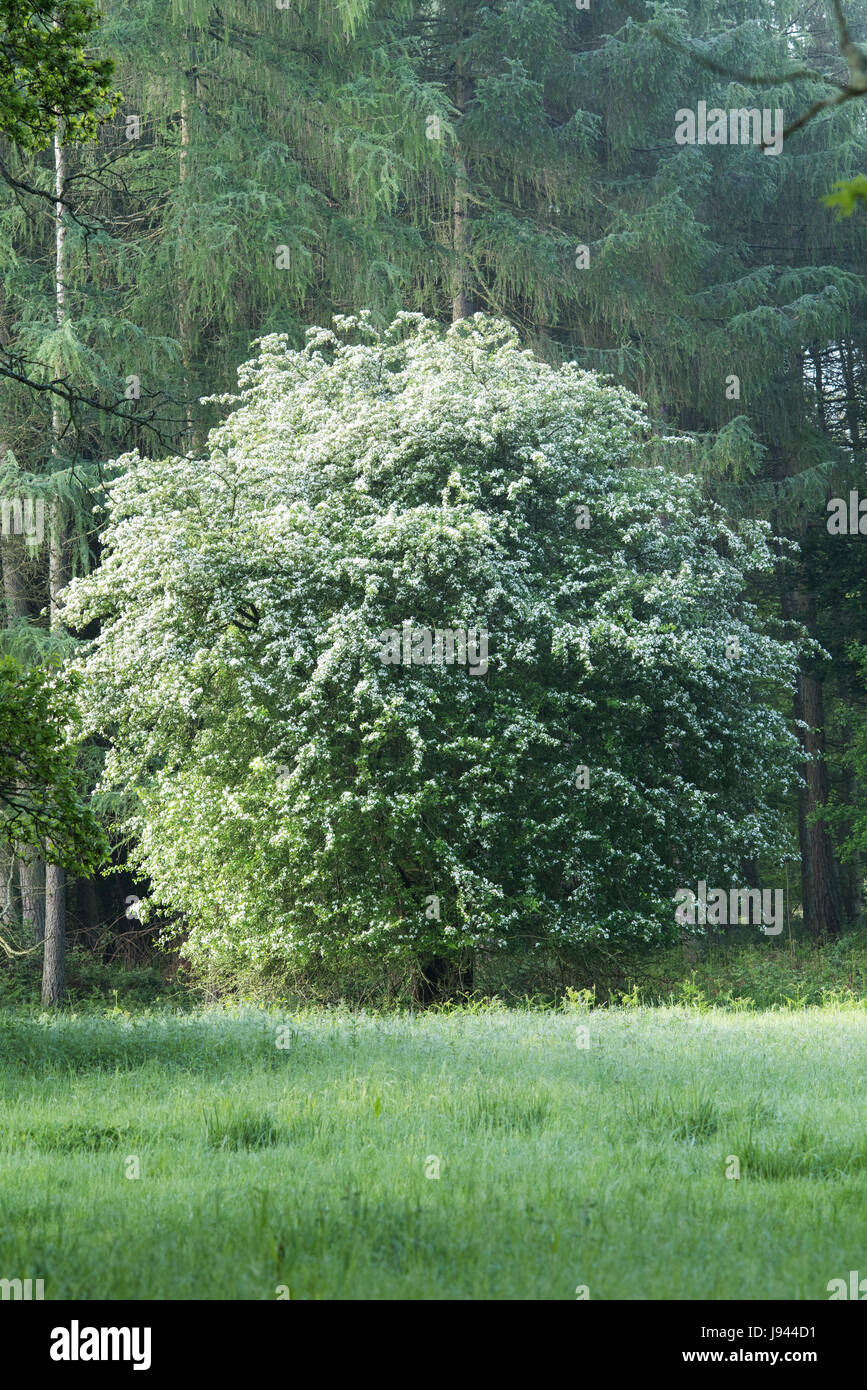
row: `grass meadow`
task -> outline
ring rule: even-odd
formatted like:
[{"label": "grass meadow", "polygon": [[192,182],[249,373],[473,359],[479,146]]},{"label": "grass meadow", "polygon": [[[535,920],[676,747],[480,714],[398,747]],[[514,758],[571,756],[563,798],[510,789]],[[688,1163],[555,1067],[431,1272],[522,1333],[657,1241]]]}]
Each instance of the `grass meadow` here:
[{"label": "grass meadow", "polygon": [[583,995],[557,1008],[507,1008],[498,1003],[419,1014],[308,1008],[288,1013],[257,1007],[43,1016],[23,1010],[0,1016],[0,1272],[45,1281],[45,1299],[248,1299],[469,1299],[574,1300],[583,1285],[592,1299],[828,1299],[827,1281],[867,1267],[867,1014],[858,1003],[760,1011],[683,1005],[589,1008]]}]

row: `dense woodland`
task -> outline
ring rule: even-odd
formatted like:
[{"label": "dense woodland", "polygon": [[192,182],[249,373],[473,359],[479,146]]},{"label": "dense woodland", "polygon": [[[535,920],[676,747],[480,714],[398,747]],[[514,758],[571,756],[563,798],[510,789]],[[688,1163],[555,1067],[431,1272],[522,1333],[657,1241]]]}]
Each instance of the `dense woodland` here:
[{"label": "dense woodland", "polygon": [[[765,522],[778,563],[753,578],[749,601],[774,640],[766,652],[779,685],[742,716],[784,719],[802,743],[802,780],[771,803],[781,842],[739,864],[742,883],[785,890],[793,922],[817,940],[857,926],[863,910],[867,720],[864,533],[847,534],[851,492],[867,497],[864,454],[867,435],[867,204],[856,196],[834,202],[834,185],[857,189],[867,166],[867,100],[837,100],[867,47],[841,54],[840,8],[823,0],[682,0],[676,5],[563,0],[304,0],[240,5],[199,0],[104,0],[89,52],[114,64],[108,84],[122,96],[93,132],[58,116],[54,140],[27,142],[6,122],[0,153],[0,497],[42,501],[46,539],[3,534],[4,654],[31,671],[56,654],[68,662],[98,628],[64,621],[64,588],[101,565],[106,493],[120,458],[208,460],[212,431],[258,339],[279,333],[300,350],[307,328],[364,311],[379,332],[407,309],[446,326],[482,314],[514,324],[521,345],[555,368],[570,362],[643,400],[649,422],[642,460],[724,510],[733,522]],[[0,907],[7,925],[46,943],[46,1002],[62,998],[65,930],[129,929],[123,899],[148,891],[143,877],[106,878],[77,843],[64,867],[13,842],[0,852]],[[676,112],[707,107],[781,109],[791,130],[779,156],[752,145],[677,144]],[[92,842],[105,832],[115,870],[134,859],[117,787],[94,794]],[[77,764],[89,790],[99,787],[107,740],[95,731],[81,744]],[[867,0],[844,4],[852,42],[867,46]],[[833,527],[833,499],[845,499],[846,524]]]}]

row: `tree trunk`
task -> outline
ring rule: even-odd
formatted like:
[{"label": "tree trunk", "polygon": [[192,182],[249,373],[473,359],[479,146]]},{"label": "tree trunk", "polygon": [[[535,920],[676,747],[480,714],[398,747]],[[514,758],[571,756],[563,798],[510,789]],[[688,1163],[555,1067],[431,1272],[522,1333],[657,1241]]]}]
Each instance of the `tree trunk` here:
[{"label": "tree trunk", "polygon": [[[741,858],[739,866],[741,886],[747,888],[761,890],[762,885],[758,861],[753,858]],[[724,936],[738,930],[740,922],[728,920],[721,930]]]},{"label": "tree trunk", "polygon": [[46,869],[45,940],[42,985],[42,1005],[46,1008],[57,1008],[63,1003],[65,992],[66,908],[65,873],[61,866],[48,863]]},{"label": "tree trunk", "polygon": [[80,913],[84,927],[89,936],[94,936],[98,929],[100,921],[100,914],[99,903],[96,885],[92,877],[79,880]]},{"label": "tree trunk", "polygon": [[[813,670],[803,666],[798,676],[794,702],[794,717],[809,727],[798,731],[804,752],[811,757],[800,766],[805,785],[798,792],[798,824],[801,855],[802,899],[805,924],[815,939],[840,935],[843,916],[839,872],[830,837],[823,821],[813,821],[813,816],[827,805],[829,788],[825,751],[824,707],[822,682]],[[784,619],[800,621],[810,628],[813,615],[813,600],[805,590],[799,588],[783,590],[780,599]]]},{"label": "tree trunk", "polygon": [[[62,1004],[65,993],[66,919],[66,872],[60,864],[51,862],[52,846],[46,849],[45,882],[45,930],[42,987],[42,1007],[57,1007]],[[58,327],[63,325],[65,314],[65,244],[64,207],[65,159],[62,122],[58,120],[54,141],[56,188],[55,221],[56,256],[56,318]],[[50,620],[52,629],[60,626],[59,597],[65,581],[65,529],[60,502],[56,498],[51,505],[49,549]],[[63,422],[60,403],[56,398],[52,410],[52,451],[56,460]]]},{"label": "tree trunk", "polygon": [[[861,855],[857,852],[841,867],[843,908],[845,921],[851,925],[859,925],[862,909],[863,881]],[[845,804],[851,807],[855,806],[858,794],[854,772],[851,766],[844,771],[843,778],[842,793]]]},{"label": "tree trunk", "polygon": [[[182,277],[178,277],[179,335],[184,372],[184,388],[187,399],[186,413],[188,430],[192,438],[193,431],[192,406],[190,396],[190,355],[191,325],[187,306],[188,302],[188,289]],[[181,137],[178,178],[180,188],[185,183],[187,168],[189,133],[186,92],[181,93],[180,121]],[[183,222],[178,229],[179,257],[182,253],[185,229]]]},{"label": "tree trunk", "polygon": [[863,887],[858,857],[854,857],[841,867],[841,887],[844,919],[847,925],[856,926],[860,925],[862,891]]},{"label": "tree trunk", "polygon": [[26,928],[28,927],[35,942],[42,942],[45,934],[45,868],[44,861],[34,853],[27,858],[21,857],[18,862],[22,920]]},{"label": "tree trunk", "polygon": [[468,206],[468,184],[466,166],[462,156],[458,154],[456,158],[457,167],[453,211],[453,242],[455,258],[454,263],[452,305],[452,321],[456,322],[470,316],[470,304],[467,286],[467,262],[471,233]]},{"label": "tree trunk", "polygon": [[[192,391],[193,323],[189,310],[190,288],[184,276],[178,274],[178,328],[183,366],[184,391],[187,403],[186,408],[187,427],[190,446],[195,454],[200,451],[201,439],[194,420]],[[190,126],[187,93],[184,88],[181,93],[180,110],[180,125],[181,141],[179,157],[178,182],[180,188],[184,185],[188,173],[190,138]],[[188,73],[184,73],[184,81],[189,76],[192,81],[192,100],[196,102],[199,92],[198,83],[196,49],[190,45],[190,34],[187,28],[185,39],[189,48],[191,66]],[[190,233],[185,216],[178,229],[178,263],[182,265],[185,239]]]},{"label": "tree trunk", "polygon": [[[25,549],[23,537],[8,535],[2,537],[2,560],[3,592],[6,615],[6,626],[12,626],[30,616],[23,581],[23,573],[25,561]],[[4,449],[0,443],[0,452]]]},{"label": "tree trunk", "polygon": [[808,852],[811,870],[814,918],[812,928],[814,936],[839,935],[842,927],[842,904],[838,869],[830,837],[823,822],[810,823],[809,817],[827,805],[829,788],[825,751],[823,688],[820,680],[811,672],[802,672],[799,678],[796,707],[809,728],[802,732],[805,752],[816,756],[816,760],[805,763],[803,772],[806,782],[806,805],[808,837]]},{"label": "tree trunk", "polygon": [[14,854],[4,847],[0,851],[0,915],[9,923],[18,920],[19,914],[20,899],[16,889],[16,863]]},{"label": "tree trunk", "polygon": [[[800,855],[801,897],[802,920],[811,932],[817,916],[813,874],[812,856],[810,850],[810,828],[807,821],[808,807],[808,793],[806,787],[799,787],[797,793],[798,832]],[[797,710],[797,695],[795,701]],[[800,769],[803,775],[803,765]]]},{"label": "tree trunk", "polygon": [[[22,852],[17,861],[22,921],[36,943],[43,940],[45,919],[44,896],[44,862],[31,848],[26,853]],[[25,550],[23,538],[11,535],[3,537],[0,545],[6,625],[13,626],[29,618],[29,606],[26,598],[23,577]],[[5,442],[0,442],[0,452],[5,459],[6,449]]]},{"label": "tree trunk", "polygon": [[850,340],[844,340],[840,353],[840,357],[846,392],[846,416],[853,455],[857,463],[861,450],[861,443],[859,413],[858,407],[859,397],[854,365],[857,355]]},{"label": "tree trunk", "polygon": [[[453,208],[453,244],[454,258],[452,296],[452,321],[456,322],[469,316],[471,311],[468,289],[468,262],[471,232],[469,209],[469,181],[466,160],[458,142],[455,154],[456,169]],[[464,112],[467,93],[465,83],[459,66],[456,94],[456,105],[459,111]]]}]

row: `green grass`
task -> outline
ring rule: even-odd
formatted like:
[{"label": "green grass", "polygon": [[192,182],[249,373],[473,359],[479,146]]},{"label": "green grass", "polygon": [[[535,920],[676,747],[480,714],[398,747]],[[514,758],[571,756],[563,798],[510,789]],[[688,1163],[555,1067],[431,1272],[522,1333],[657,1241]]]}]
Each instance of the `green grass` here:
[{"label": "green grass", "polygon": [[[589,1285],[591,1299],[827,1299],[827,1281],[867,1266],[867,1010],[832,1006],[763,1012],[700,1007],[509,1009],[496,1006],[439,1013],[368,1015],[334,1009],[282,1014],[255,1009],[176,1013],[0,1017],[0,1277],[44,1278],[46,1298],[273,1299],[284,1284],[294,1299],[574,1299],[577,1284]],[[287,1048],[276,1047],[279,1023],[289,1023]],[[740,1179],[725,1178],[732,1155],[740,1162]],[[589,1029],[589,1047],[578,1046],[578,1026]]]}]

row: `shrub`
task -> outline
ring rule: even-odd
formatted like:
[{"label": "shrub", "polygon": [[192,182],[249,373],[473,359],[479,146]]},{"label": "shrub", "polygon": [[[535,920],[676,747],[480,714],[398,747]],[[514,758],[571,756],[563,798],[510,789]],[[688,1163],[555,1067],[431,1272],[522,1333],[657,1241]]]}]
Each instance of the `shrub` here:
[{"label": "shrub", "polygon": [[[737,880],[742,858],[774,857],[785,845],[776,799],[794,780],[799,750],[781,712],[797,652],[767,633],[746,595],[747,576],[774,566],[765,523],[728,520],[693,480],[644,463],[649,424],[638,399],[570,363],[556,370],[521,348],[511,327],[479,316],[446,329],[407,313],[380,336],[364,318],[338,321],[336,332],[312,329],[302,352],[272,335],[240,373],[240,392],[202,459],[126,457],[110,489],[103,566],[71,587],[67,621],[104,625],[85,655],[87,726],[110,740],[103,789],[121,793],[119,816],[140,876],[152,880],[154,899],[190,924],[185,952],[196,964],[400,960],[547,941],[557,946],[664,939],[674,932],[673,893],[682,882]],[[424,631],[488,632],[488,661],[479,646],[463,665],[438,662]]]}]

